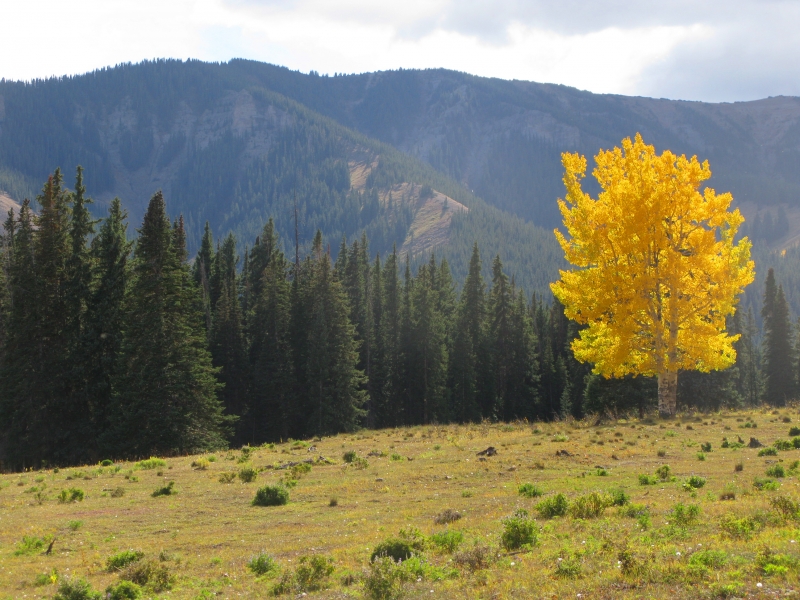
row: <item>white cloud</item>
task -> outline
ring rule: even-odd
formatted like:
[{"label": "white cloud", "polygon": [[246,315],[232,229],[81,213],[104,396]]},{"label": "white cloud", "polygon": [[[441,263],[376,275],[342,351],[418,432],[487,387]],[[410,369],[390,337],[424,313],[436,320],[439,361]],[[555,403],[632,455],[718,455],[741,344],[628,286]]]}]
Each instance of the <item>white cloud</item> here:
[{"label": "white cloud", "polygon": [[558,3],[542,0],[195,0],[86,0],[67,4],[53,0],[28,0],[3,3],[3,32],[0,38],[0,78],[21,79],[79,73],[109,65],[157,57],[190,58],[224,61],[237,56],[274,63],[305,71],[350,73],[397,68],[451,68],[479,75],[560,83],[597,92],[652,95],[693,99],[728,100],[800,93],[800,47],[794,43],[794,31],[800,23],[800,5],[789,0],[712,0],[701,3],[685,1],[639,3],[634,11],[629,2],[618,0],[564,0]]}]

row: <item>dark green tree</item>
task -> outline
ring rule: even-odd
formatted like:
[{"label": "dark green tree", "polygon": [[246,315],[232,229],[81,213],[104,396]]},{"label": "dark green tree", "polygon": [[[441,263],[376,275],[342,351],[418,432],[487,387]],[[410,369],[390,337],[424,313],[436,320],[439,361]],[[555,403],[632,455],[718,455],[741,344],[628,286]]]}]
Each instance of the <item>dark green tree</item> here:
[{"label": "dark green tree", "polygon": [[794,380],[792,337],[788,306],[781,286],[776,286],[773,269],[770,268],[766,280],[762,314],[764,329],[763,353],[764,361],[764,401],[775,406],[784,406],[787,401],[794,398],[796,390]]},{"label": "dark green tree", "polygon": [[122,369],[114,404],[114,425],[109,431],[109,444],[117,455],[137,456],[206,450],[224,445],[226,423],[217,394],[218,387],[204,331],[201,299],[187,266],[182,222],[171,228],[162,193],[158,192],[151,199],[136,243],[130,289],[126,301],[125,336],[121,353]]}]

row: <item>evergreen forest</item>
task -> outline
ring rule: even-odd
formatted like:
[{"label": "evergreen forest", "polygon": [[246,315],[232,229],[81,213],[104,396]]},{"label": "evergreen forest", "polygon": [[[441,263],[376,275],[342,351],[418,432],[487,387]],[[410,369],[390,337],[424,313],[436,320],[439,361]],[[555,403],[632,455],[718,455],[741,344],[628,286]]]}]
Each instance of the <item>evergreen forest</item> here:
[{"label": "evergreen forest", "polygon": [[[195,255],[189,256],[184,218],[169,212],[168,200],[160,191],[152,196],[134,233],[119,198],[110,202],[104,218],[94,219],[80,166],[71,190],[57,169],[32,203],[25,199],[19,211],[10,210],[3,229],[0,292],[0,455],[4,470],[201,451],[220,447],[311,437],[370,428],[436,423],[603,417],[651,411],[655,402],[655,380],[648,378],[603,379],[573,358],[569,345],[579,330],[553,298],[524,289],[505,268],[502,255],[483,256],[478,242],[473,244],[464,278],[454,277],[446,257],[432,253],[416,261],[395,249],[374,252],[366,232],[352,239],[326,240],[318,230],[309,248],[282,238],[271,218],[254,239],[240,241],[231,233],[216,240],[208,222]],[[736,366],[719,373],[685,372],[679,377],[679,403],[683,408],[704,410],[767,403],[780,406],[797,397],[800,347],[782,283],[771,268],[765,276],[759,316],[749,307],[730,318],[729,329],[739,335]]]}]

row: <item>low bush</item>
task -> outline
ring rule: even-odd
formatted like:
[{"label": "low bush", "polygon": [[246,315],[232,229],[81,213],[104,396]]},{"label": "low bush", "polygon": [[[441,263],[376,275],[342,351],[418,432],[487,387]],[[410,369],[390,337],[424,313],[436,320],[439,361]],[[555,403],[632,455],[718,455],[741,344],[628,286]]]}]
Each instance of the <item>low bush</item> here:
[{"label": "low bush", "polygon": [[472,572],[487,568],[492,558],[492,552],[489,546],[477,544],[471,548],[455,553],[453,557],[453,562],[460,567],[465,568]]},{"label": "low bush", "polygon": [[191,463],[191,467],[195,469],[202,470],[206,470],[210,467],[210,462],[206,457],[202,457],[195,460]]},{"label": "low bush", "polygon": [[106,569],[109,571],[119,571],[133,563],[141,560],[145,556],[143,551],[130,549],[132,550],[123,550],[109,557],[106,561]]},{"label": "low bush", "polygon": [[285,487],[281,486],[268,485],[258,489],[252,503],[253,506],[278,506],[287,504],[289,500],[289,492]]},{"label": "low bush", "polygon": [[299,559],[297,567],[294,572],[286,571],[279,582],[273,587],[272,594],[279,595],[289,593],[299,593],[303,594],[310,591],[316,591],[327,587],[328,579],[334,570],[333,562],[331,558],[318,555],[303,556]]},{"label": "low bush", "polygon": [[254,468],[250,466],[245,466],[240,469],[238,473],[239,479],[244,483],[249,483],[255,481],[258,475],[258,471]]},{"label": "low bush", "polygon": [[618,515],[629,518],[637,518],[643,515],[649,514],[649,509],[646,505],[642,504],[629,504],[622,506],[618,509]]},{"label": "low bush", "polygon": [[343,461],[346,463],[351,463],[355,461],[358,457],[358,456],[355,450],[349,450],[343,453]]},{"label": "low bush", "polygon": [[761,491],[772,491],[776,490],[780,488],[780,483],[774,480],[769,478],[765,478],[755,477],[754,479],[753,486],[757,489]]},{"label": "low bush", "polygon": [[68,489],[62,490],[58,496],[58,501],[61,503],[66,503],[79,502],[84,500],[85,496],[84,491],[78,488],[70,488]]},{"label": "low bush", "polygon": [[402,567],[387,556],[372,561],[363,579],[365,596],[371,600],[397,600],[403,596],[403,585],[409,578],[407,573]]},{"label": "low bush", "polygon": [[640,485],[654,485],[658,483],[659,479],[654,476],[646,474],[638,474],[638,481]]},{"label": "low bush", "polygon": [[248,569],[256,575],[259,576],[270,575],[276,573],[279,569],[277,563],[271,556],[264,552],[262,552],[257,555],[253,556],[248,563]]},{"label": "low bush", "polygon": [[677,503],[670,512],[670,519],[673,524],[681,527],[685,527],[696,523],[700,513],[700,506],[692,504],[686,505],[682,503]]},{"label": "low bush", "polygon": [[543,495],[542,489],[535,485],[531,483],[524,483],[519,486],[518,491],[520,495],[530,498],[539,497]]},{"label": "low bush", "polygon": [[733,513],[727,513],[720,519],[720,529],[729,537],[737,539],[749,539],[757,531],[761,528],[761,524],[755,519],[749,516],[737,518]]},{"label": "low bush", "polygon": [[764,447],[759,450],[758,455],[759,457],[768,456],[777,456],[778,452],[776,448],[774,447]]},{"label": "low bush", "polygon": [[462,518],[462,514],[452,509],[447,508],[443,511],[434,517],[434,522],[437,524],[447,524],[452,523],[461,519]]},{"label": "low bush", "polygon": [[657,476],[658,476],[660,480],[665,481],[669,480],[671,475],[671,470],[669,465],[661,465],[655,472]]},{"label": "low bush", "polygon": [[773,445],[774,448],[781,451],[786,451],[790,450],[794,448],[792,441],[782,440],[779,439],[774,442]]},{"label": "low bush", "polygon": [[436,533],[430,536],[430,540],[434,546],[443,552],[451,554],[463,543],[464,537],[463,532],[449,529],[444,531]]},{"label": "low bush", "polygon": [[613,504],[613,499],[608,495],[597,492],[590,493],[579,497],[572,502],[569,507],[569,514],[574,518],[587,519],[596,518],[602,515],[606,508]]},{"label": "low bush", "polygon": [[700,476],[692,475],[683,483],[683,488],[686,490],[691,490],[703,488],[706,483],[706,479]]},{"label": "low bush", "polygon": [[724,566],[728,561],[728,556],[726,552],[721,550],[700,550],[693,553],[689,558],[689,565],[696,566],[701,566],[710,569],[718,569]]},{"label": "low bush", "polygon": [[785,496],[778,496],[770,499],[770,503],[773,509],[777,511],[785,520],[796,520],[800,519],[800,503],[797,502]]},{"label": "low bush", "polygon": [[14,551],[14,556],[21,556],[33,554],[44,550],[46,546],[53,539],[50,537],[41,537],[24,535]]},{"label": "low bush", "polygon": [[701,443],[701,450],[704,452],[711,452],[712,450],[712,446],[710,442],[703,442],[705,443]]},{"label": "low bush", "polygon": [[177,490],[174,489],[174,481],[169,481],[167,485],[158,488],[152,493],[152,497],[168,496],[170,495],[177,494]]},{"label": "low bush", "polygon": [[374,561],[381,558],[388,557],[397,562],[401,562],[410,558],[414,553],[414,549],[409,541],[397,538],[389,538],[377,544],[371,555],[370,560]]},{"label": "low bush", "polygon": [[101,600],[102,596],[100,592],[94,590],[91,585],[87,580],[80,578],[74,579],[65,579],[61,582],[55,595],[52,600]]},{"label": "low bush", "polygon": [[611,499],[611,504],[615,506],[624,506],[630,502],[630,498],[625,491],[621,488],[613,488],[607,492]]},{"label": "low bush", "polygon": [[566,497],[563,493],[560,493],[543,500],[536,505],[535,509],[541,517],[549,519],[552,518],[566,515],[569,505],[569,503]]},{"label": "low bush", "polygon": [[519,509],[511,516],[505,518],[501,521],[503,525],[503,532],[501,535],[501,545],[505,550],[509,551],[521,549],[529,549],[536,545],[538,541],[538,528],[535,522],[528,515],[527,511]]},{"label": "low bush", "polygon": [[124,581],[124,580],[110,586],[106,590],[105,600],[139,600],[143,594],[142,588],[137,584],[130,581]]},{"label": "low bush", "polygon": [[149,470],[168,466],[165,460],[159,458],[151,457],[151,458],[137,462],[135,465],[135,467],[140,469]]},{"label": "low bush", "polygon": [[789,434],[788,432],[789,437],[791,437],[800,436],[800,427],[798,427],[794,426],[789,429]]},{"label": "low bush", "polygon": [[232,483],[236,478],[237,474],[234,472],[224,472],[220,474],[219,479],[218,479],[220,483]]},{"label": "low bush", "polygon": [[105,460],[100,461],[99,465],[103,467],[111,466],[114,464],[112,460],[108,459],[103,459]]},{"label": "low bush", "polygon": [[770,477],[779,478],[784,478],[786,475],[784,467],[781,465],[777,464],[769,467],[766,471],[766,475]]},{"label": "low bush", "polygon": [[581,576],[582,572],[582,566],[580,556],[567,552],[562,552],[562,556],[558,557],[554,571],[554,575],[557,577],[567,579],[573,579]]},{"label": "low bush", "polygon": [[156,593],[171,589],[174,583],[174,577],[171,573],[168,566],[161,562],[153,560],[137,561],[130,564],[119,573],[120,580],[129,581],[141,586],[147,586]]}]

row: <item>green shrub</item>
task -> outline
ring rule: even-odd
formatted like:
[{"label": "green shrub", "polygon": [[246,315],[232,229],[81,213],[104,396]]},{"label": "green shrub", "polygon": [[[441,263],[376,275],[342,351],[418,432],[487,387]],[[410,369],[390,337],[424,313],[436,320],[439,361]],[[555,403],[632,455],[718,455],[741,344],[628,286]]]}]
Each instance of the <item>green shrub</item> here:
[{"label": "green shrub", "polygon": [[390,460],[395,461],[403,461],[404,459],[405,458],[401,455],[397,453],[392,453],[390,456]]},{"label": "green shrub", "polygon": [[129,581],[141,586],[147,586],[155,592],[159,592],[170,589],[174,582],[174,577],[170,572],[169,567],[162,562],[151,560],[145,561],[137,561],[128,565],[119,575],[120,579],[125,581]]},{"label": "green shrub", "polygon": [[49,573],[38,573],[34,579],[34,586],[39,587],[56,583],[58,580],[58,573],[55,568]]},{"label": "green shrub", "polygon": [[219,479],[218,479],[220,483],[232,483],[236,478],[237,474],[234,472],[224,472],[220,474]]},{"label": "green shrub", "polygon": [[774,480],[769,478],[765,478],[755,477],[754,479],[753,486],[757,489],[763,491],[772,491],[776,490],[780,488],[780,483]]},{"label": "green shrub", "polygon": [[273,588],[273,594],[277,595],[291,592],[302,593],[323,589],[327,585],[327,580],[334,570],[333,562],[331,558],[318,555],[304,556],[299,559],[297,569],[293,572],[284,572],[282,578]]},{"label": "green shrub", "polygon": [[300,479],[304,475],[310,472],[312,468],[311,464],[305,463],[301,463],[291,467],[291,474],[292,478],[296,479]]},{"label": "green shrub", "polygon": [[582,567],[580,557],[570,553],[563,553],[567,556],[558,557],[554,571],[556,577],[568,579],[573,579],[581,576],[582,572]]},{"label": "green shrub", "polygon": [[451,554],[463,543],[464,537],[463,533],[461,531],[451,530],[447,529],[447,530],[430,535],[430,541],[440,550]]},{"label": "green shrub", "polygon": [[543,491],[537,486],[531,483],[524,483],[519,486],[518,491],[520,495],[530,498],[539,497],[543,495]]},{"label": "green shrub", "polygon": [[289,492],[284,486],[274,486],[268,485],[261,488],[259,488],[252,502],[252,506],[278,506],[287,504],[289,500]]},{"label": "green shrub", "polygon": [[49,536],[45,537],[27,536],[26,534],[18,544],[14,552],[14,556],[20,556],[33,554],[44,550],[46,545],[53,539]]},{"label": "green shrub", "polygon": [[711,569],[718,569],[725,565],[728,560],[728,556],[726,552],[721,550],[699,550],[691,555],[689,559],[689,564],[692,565],[705,567]]},{"label": "green shrub", "polygon": [[703,442],[705,443],[701,443],[701,450],[704,452],[711,452],[712,450],[712,446],[710,442]]},{"label": "green shrub", "polygon": [[414,554],[414,549],[409,541],[397,538],[390,538],[377,544],[371,555],[370,560],[373,561],[380,558],[388,557],[397,563],[408,559]]},{"label": "green shrub", "polygon": [[761,525],[757,520],[752,517],[746,517],[738,518],[731,513],[727,513],[720,519],[720,528],[726,535],[732,538],[743,539],[749,539],[754,533],[760,529]]},{"label": "green shrub", "polygon": [[743,594],[744,584],[737,582],[733,582],[731,583],[716,583],[711,586],[711,590],[715,597],[722,598],[724,599],[741,597]]},{"label": "green shrub", "polygon": [[109,571],[119,571],[133,563],[141,560],[144,556],[144,552],[130,549],[132,550],[124,550],[109,557],[106,562],[106,569]]},{"label": "green shrub", "polygon": [[800,448],[800,437],[793,437],[793,439],[791,440],[793,448],[796,449]]},{"label": "green shrub", "polygon": [[587,519],[596,518],[602,515],[606,508],[612,505],[613,501],[610,496],[596,492],[591,493],[581,496],[574,500],[569,507],[569,513],[574,518]]},{"label": "green shrub", "polygon": [[671,470],[669,465],[663,465],[656,470],[656,474],[660,480],[665,481],[669,480],[671,475]]},{"label": "green shrub", "polygon": [[760,457],[767,456],[777,456],[778,452],[776,448],[772,447],[765,447],[761,449],[760,449],[758,453],[759,458]]},{"label": "green shrub", "polygon": [[769,576],[784,576],[788,573],[789,569],[796,569],[798,565],[798,559],[792,556],[786,554],[774,553],[769,547],[765,547],[757,553],[755,562],[758,568],[765,574]]},{"label": "green shrub", "polygon": [[547,519],[566,515],[569,504],[567,498],[562,492],[541,501],[536,505],[535,509],[542,518],[547,518]]},{"label": "green shrub", "polygon": [[103,467],[111,466],[114,464],[112,460],[108,459],[104,459],[98,464]]},{"label": "green shrub", "polygon": [[68,528],[73,531],[76,531],[82,527],[83,523],[83,521],[79,520],[73,520],[68,522]]},{"label": "green shrub", "polygon": [[244,483],[249,483],[255,481],[258,475],[258,471],[256,469],[249,466],[245,466],[239,470],[238,475],[239,479]]},{"label": "green shrub", "polygon": [[786,474],[783,466],[778,464],[769,467],[766,471],[766,475],[770,477],[779,478],[784,478]]},{"label": "green shrub", "polygon": [[249,570],[258,576],[262,576],[274,573],[278,571],[278,566],[275,560],[269,555],[264,552],[262,552],[257,555],[253,556],[248,563]]},{"label": "green shrub", "polygon": [[191,462],[191,467],[200,470],[206,470],[210,467],[210,462],[206,457],[201,457]]},{"label": "green shrub", "polygon": [[511,516],[505,518],[501,521],[503,525],[503,532],[501,535],[501,544],[504,549],[508,551],[520,549],[529,549],[536,545],[538,541],[537,527],[535,521],[529,518],[527,511],[519,509]]},{"label": "green shrub", "polygon": [[66,579],[62,581],[58,588],[57,592],[52,600],[101,600],[102,596],[100,592],[94,590],[91,585],[86,579]]},{"label": "green shrub", "polygon": [[57,500],[61,503],[67,503],[78,502],[82,501],[85,497],[85,493],[81,489],[77,488],[70,488],[67,490],[61,490]]},{"label": "green shrub", "polygon": [[679,503],[672,508],[670,515],[671,522],[677,526],[684,527],[696,523],[700,513],[700,506],[692,504],[686,505]]},{"label": "green shrub", "polygon": [[174,488],[174,481],[169,481],[167,485],[156,489],[151,495],[154,497],[167,496],[177,494],[177,492]]},{"label": "green shrub", "polygon": [[644,474],[638,474],[638,480],[640,485],[653,485],[657,484],[659,480],[655,476]]},{"label": "green shrub", "polygon": [[706,479],[700,476],[692,475],[683,483],[683,488],[686,490],[701,489],[706,483]]},{"label": "green shrub", "polygon": [[630,502],[630,498],[625,491],[621,488],[615,488],[608,491],[608,495],[610,496],[611,500],[611,504],[615,506],[624,506]]},{"label": "green shrub", "polygon": [[349,450],[343,453],[343,461],[346,463],[351,463],[355,461],[358,456],[355,450]]},{"label": "green shrub", "polygon": [[363,582],[365,595],[371,600],[397,600],[403,596],[403,585],[409,578],[408,573],[390,557],[386,556],[371,561],[368,574],[364,578]]},{"label": "green shrub", "polygon": [[110,586],[106,590],[106,600],[137,600],[141,598],[143,593],[141,587],[135,583],[124,580]]},{"label": "green shrub", "polygon": [[167,465],[166,461],[159,458],[151,457],[151,458],[137,462],[135,465],[135,467],[140,469],[149,470],[155,469],[161,467],[166,467]]},{"label": "green shrub", "polygon": [[696,458],[700,461],[705,461],[706,457],[705,453],[701,452],[699,452],[698,454],[697,452]]},{"label": "green shrub", "polygon": [[797,502],[785,496],[778,496],[770,500],[770,503],[773,509],[777,511],[783,518],[789,520],[789,519],[796,520],[800,519],[800,503]]},{"label": "green shrub", "polygon": [[781,451],[787,451],[793,449],[793,444],[791,441],[783,440],[778,439],[773,443],[773,447]]}]

